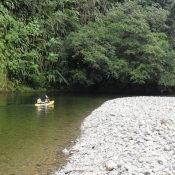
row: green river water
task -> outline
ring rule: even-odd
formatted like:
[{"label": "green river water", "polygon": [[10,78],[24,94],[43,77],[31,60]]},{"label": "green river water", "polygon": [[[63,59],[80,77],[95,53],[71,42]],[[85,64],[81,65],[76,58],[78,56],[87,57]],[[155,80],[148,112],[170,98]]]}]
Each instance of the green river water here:
[{"label": "green river water", "polygon": [[65,164],[68,157],[66,157],[62,154],[62,150],[65,148],[69,149],[72,145],[71,141],[75,141],[77,137],[81,134],[80,127],[85,117],[89,115],[92,111],[106,101],[112,99],[117,98],[117,96],[113,94],[96,94],[62,93],[48,93],[49,99],[55,101],[54,107],[38,107],[34,106],[38,97],[44,100],[45,93],[41,93],[0,93],[0,175],[48,175],[53,173],[60,167]]}]

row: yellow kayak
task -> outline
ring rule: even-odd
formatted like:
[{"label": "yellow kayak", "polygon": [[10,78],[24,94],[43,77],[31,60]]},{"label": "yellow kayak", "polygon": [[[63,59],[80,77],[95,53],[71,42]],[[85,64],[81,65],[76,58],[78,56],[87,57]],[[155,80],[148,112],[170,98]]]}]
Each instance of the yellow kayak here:
[{"label": "yellow kayak", "polygon": [[50,105],[53,105],[54,103],[54,101],[50,101],[49,103],[45,102],[41,103],[36,103],[35,106],[41,106],[48,105],[46,106]]}]

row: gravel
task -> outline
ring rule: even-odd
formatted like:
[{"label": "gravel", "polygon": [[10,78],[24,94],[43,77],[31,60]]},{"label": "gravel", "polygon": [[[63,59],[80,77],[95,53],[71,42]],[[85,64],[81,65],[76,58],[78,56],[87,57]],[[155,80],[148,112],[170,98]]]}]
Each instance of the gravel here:
[{"label": "gravel", "polygon": [[175,97],[153,97],[139,96],[137,97],[130,97],[113,99],[106,102],[98,108],[93,111],[84,121],[81,126],[82,134],[77,140],[76,143],[69,151],[70,156],[67,164],[56,172],[55,175],[134,175],[175,175],[175,101]]}]

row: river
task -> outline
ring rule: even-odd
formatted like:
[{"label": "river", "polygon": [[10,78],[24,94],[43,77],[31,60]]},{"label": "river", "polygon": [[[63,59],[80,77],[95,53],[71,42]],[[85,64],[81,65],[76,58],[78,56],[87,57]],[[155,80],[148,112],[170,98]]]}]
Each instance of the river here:
[{"label": "river", "polygon": [[41,92],[37,92],[33,93],[0,93],[0,163],[0,174],[5,175],[49,175],[67,162],[67,157],[62,154],[62,150],[65,148],[69,149],[78,136],[81,134],[80,127],[83,120],[87,116],[96,108],[106,101],[112,99],[117,98],[117,95],[113,94],[101,94],[79,93],[48,93],[50,100],[54,100],[55,102],[54,106],[49,107],[38,107],[34,106],[38,97],[44,100],[45,93]]}]

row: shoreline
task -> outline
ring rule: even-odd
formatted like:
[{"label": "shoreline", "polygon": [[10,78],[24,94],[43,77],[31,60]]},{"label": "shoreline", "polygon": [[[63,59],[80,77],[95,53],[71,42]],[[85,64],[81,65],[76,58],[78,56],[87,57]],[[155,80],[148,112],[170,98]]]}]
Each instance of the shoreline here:
[{"label": "shoreline", "polygon": [[72,175],[119,175],[117,174],[126,175],[154,175],[152,174],[161,175],[171,175],[175,174],[175,145],[174,141],[175,135],[175,97],[169,97],[139,96],[137,97],[129,97],[119,98],[107,101],[98,108],[93,111],[90,115],[86,117],[81,126],[81,136],[76,140],[76,144],[69,150],[71,154],[67,164],[56,172],[55,175],[65,175],[63,174]]}]

